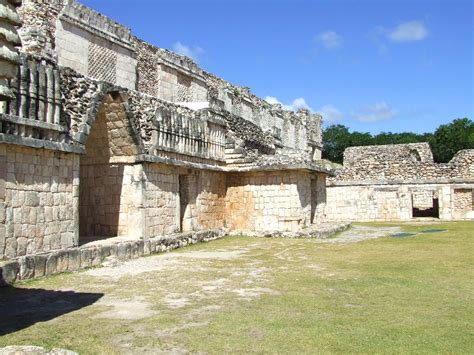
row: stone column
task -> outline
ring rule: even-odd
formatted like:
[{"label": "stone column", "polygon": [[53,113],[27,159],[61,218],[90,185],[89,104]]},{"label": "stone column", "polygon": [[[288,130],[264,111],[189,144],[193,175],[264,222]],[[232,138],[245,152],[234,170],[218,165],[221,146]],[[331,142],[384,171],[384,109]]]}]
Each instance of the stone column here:
[{"label": "stone column", "polygon": [[8,81],[17,76],[17,66],[19,62],[19,58],[15,46],[20,46],[21,42],[16,29],[22,24],[16,10],[16,8],[21,5],[21,0],[2,0],[0,3],[0,101],[3,101],[12,99],[14,95],[9,85]]}]

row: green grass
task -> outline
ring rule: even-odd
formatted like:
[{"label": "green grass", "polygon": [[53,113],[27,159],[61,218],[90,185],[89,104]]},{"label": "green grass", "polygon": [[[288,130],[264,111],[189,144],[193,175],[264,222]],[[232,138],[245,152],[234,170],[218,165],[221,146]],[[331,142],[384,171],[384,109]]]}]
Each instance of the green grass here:
[{"label": "green grass", "polygon": [[[117,281],[99,278],[82,273],[75,273],[19,284],[18,288],[73,289],[82,292],[99,292],[111,297],[129,300],[139,296],[149,304],[153,314],[140,320],[95,318],[96,315],[111,309],[106,305],[97,303],[0,337],[0,346],[19,344],[66,348],[85,354],[139,353],[156,350],[185,350],[190,352],[225,353],[452,353],[460,354],[472,353],[474,348],[473,332],[474,250],[473,246],[474,222],[457,222],[432,225],[402,225],[404,231],[416,232],[431,228],[449,229],[443,233],[423,234],[405,238],[388,237],[351,244],[322,244],[314,240],[231,237],[178,250],[174,254],[204,251],[243,251],[240,257],[228,259],[199,259],[179,258],[177,263],[167,268],[124,277]],[[171,296],[189,301],[179,308],[170,308],[164,299]],[[238,290],[264,288],[260,296],[238,297]],[[206,285],[221,285],[215,289]]]}]

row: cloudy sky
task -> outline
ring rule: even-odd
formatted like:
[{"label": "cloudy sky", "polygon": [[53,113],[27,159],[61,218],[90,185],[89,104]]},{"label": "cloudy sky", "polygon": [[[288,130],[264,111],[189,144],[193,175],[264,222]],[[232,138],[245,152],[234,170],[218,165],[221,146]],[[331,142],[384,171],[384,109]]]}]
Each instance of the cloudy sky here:
[{"label": "cloudy sky", "polygon": [[433,131],[439,124],[446,123],[457,117],[474,117],[473,72],[473,33],[474,29],[473,0],[227,0],[79,0],[85,4],[132,28],[134,34],[160,47],[170,49],[193,58],[205,69],[239,85],[250,87],[254,93],[270,102],[279,102],[288,108],[306,107],[323,114],[326,124],[343,123],[352,129],[376,133],[382,131]]}]

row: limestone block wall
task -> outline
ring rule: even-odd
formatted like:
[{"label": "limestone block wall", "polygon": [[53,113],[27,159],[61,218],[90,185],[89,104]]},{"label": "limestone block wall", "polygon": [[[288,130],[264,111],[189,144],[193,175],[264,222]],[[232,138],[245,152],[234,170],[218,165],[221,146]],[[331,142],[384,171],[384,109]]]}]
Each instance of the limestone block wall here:
[{"label": "limestone block wall", "polygon": [[142,92],[172,102],[199,102],[208,101],[208,94],[207,87],[202,70],[193,62],[189,58],[183,57],[166,50],[158,48],[133,36],[132,40],[137,54],[137,66],[138,72],[137,89]]},{"label": "limestone block wall", "polygon": [[131,42],[130,30],[118,24],[106,17],[74,1],[69,1],[62,10],[56,22],[55,45],[56,54],[60,65],[72,68],[82,74],[95,79],[107,82],[131,89],[136,89],[136,63],[135,52]]},{"label": "limestone block wall", "polygon": [[205,171],[198,172],[198,193],[196,202],[198,207],[197,223],[200,229],[212,229],[221,228],[225,226],[226,193],[227,187],[225,174],[217,172]]},{"label": "limestone block wall", "polygon": [[474,219],[474,189],[462,188],[454,189],[454,218],[459,219]]},{"label": "limestone block wall", "polygon": [[11,145],[0,144],[0,258],[7,259],[42,252],[69,248],[77,245],[78,236],[79,170],[79,159],[78,155]]},{"label": "limestone block wall", "polygon": [[311,177],[311,223],[315,223],[320,222],[325,220],[325,214],[327,201],[326,180],[326,174],[316,174]]},{"label": "limestone block wall", "polygon": [[160,164],[144,164],[144,173],[143,177],[144,187],[145,224],[146,228],[145,235],[151,237],[165,235],[183,231],[192,231],[224,227],[226,180],[224,174],[219,172],[201,171],[172,167]]},{"label": "limestone block wall", "polygon": [[402,184],[382,185],[378,184],[356,185],[342,185],[336,186],[332,185],[327,187],[327,199],[325,213],[325,219],[332,221],[386,221],[409,220],[413,218],[413,208],[425,210],[433,207],[433,199],[438,199],[438,211],[440,220],[467,219],[474,218],[472,203],[472,193],[474,184],[463,184],[459,186],[447,183],[441,184],[425,183],[427,184]]},{"label": "limestone block wall", "polygon": [[146,230],[145,232],[147,237],[170,234],[179,231],[180,227],[179,210],[180,212],[179,189],[179,175],[177,169],[159,164],[145,164],[143,170],[144,170],[145,198],[144,204],[145,208]]},{"label": "limestone block wall", "polygon": [[412,194],[413,207],[416,208],[423,210],[429,209],[433,207],[433,200],[438,194],[433,191],[427,190],[424,190],[420,191],[414,191]]},{"label": "limestone block wall", "polygon": [[296,231],[310,224],[311,214],[311,177],[309,173],[294,171],[276,172],[242,173],[229,175],[227,179],[226,224],[231,230],[246,231]]},{"label": "limestone block wall", "polygon": [[411,197],[407,188],[379,186],[328,186],[326,190],[327,194],[327,200],[325,214],[326,219],[332,221],[384,221],[407,220],[411,218]]},{"label": "limestone block wall", "polygon": [[156,91],[158,98],[173,102],[202,102],[207,101],[207,88],[205,82],[201,79],[189,73],[183,73],[178,69],[166,64],[157,65],[156,73],[158,81]]},{"label": "limestone block wall", "polygon": [[97,164],[95,165],[81,165],[80,178],[80,237],[113,237],[118,236],[139,237],[143,236],[143,202],[141,165],[109,164]]}]

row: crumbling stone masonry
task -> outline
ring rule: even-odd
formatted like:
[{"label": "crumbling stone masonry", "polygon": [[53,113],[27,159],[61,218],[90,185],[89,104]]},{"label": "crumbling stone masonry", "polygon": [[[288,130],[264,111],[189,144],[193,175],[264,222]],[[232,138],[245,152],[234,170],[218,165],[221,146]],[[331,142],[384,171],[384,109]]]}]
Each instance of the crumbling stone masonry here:
[{"label": "crumbling stone masonry", "polygon": [[326,177],[331,171],[321,159],[321,117],[306,110],[296,112],[284,111],[280,105],[271,105],[254,95],[246,88],[238,87],[204,71],[189,59],[151,45],[133,36],[130,30],[73,0],[24,0],[18,11],[22,23],[18,62],[12,61],[13,69],[5,87],[11,96],[1,104],[0,119],[0,258],[5,261],[1,267],[3,280],[8,282],[96,265],[109,256],[128,258],[166,250],[191,243],[215,239],[229,232],[280,232],[309,234],[311,224],[322,211]]},{"label": "crumbling stone masonry", "polygon": [[386,221],[409,220],[418,217],[431,217],[446,220],[461,220],[474,219],[474,150],[462,150],[447,164],[435,164],[428,143],[381,146],[355,147],[346,149],[344,156],[344,166],[337,170],[335,177],[330,177],[327,184],[325,213],[318,214],[318,218],[336,221],[348,220],[355,221]]}]

